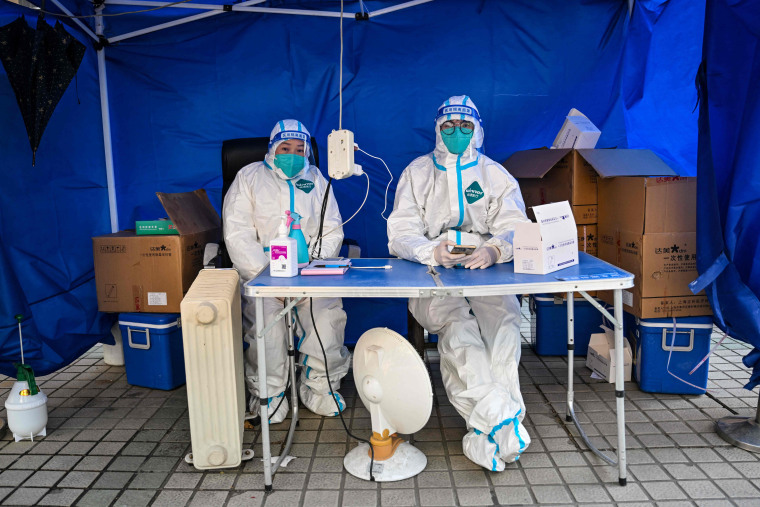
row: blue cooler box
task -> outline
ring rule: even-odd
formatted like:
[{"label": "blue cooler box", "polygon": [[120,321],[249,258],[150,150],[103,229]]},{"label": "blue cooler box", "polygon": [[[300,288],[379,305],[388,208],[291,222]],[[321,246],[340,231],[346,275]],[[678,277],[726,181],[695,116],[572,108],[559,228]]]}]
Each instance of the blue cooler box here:
[{"label": "blue cooler box", "polygon": [[[560,294],[556,299],[553,294],[538,294],[530,296],[531,328],[531,344],[537,355],[556,356],[564,356],[568,355],[567,344],[567,303]],[[602,332],[600,327],[603,323],[603,317],[601,313],[583,298],[575,298],[574,303],[574,340],[575,344],[574,353],[578,355],[586,355],[591,334]]]},{"label": "blue cooler box", "polygon": [[171,390],[186,383],[180,314],[121,313],[119,317],[119,324],[122,335],[127,381],[132,385],[165,390]]},{"label": "blue cooler box", "polygon": [[[705,361],[692,375],[688,374],[709,352],[713,324],[712,317],[685,317],[676,319],[676,334],[673,338],[673,319],[636,319],[636,325],[628,334],[634,356],[633,374],[642,391],[656,393],[689,394],[704,394],[707,387],[709,360]],[[674,375],[698,387],[693,387],[673,376]],[[672,342],[673,347],[669,365],[668,358]]]}]

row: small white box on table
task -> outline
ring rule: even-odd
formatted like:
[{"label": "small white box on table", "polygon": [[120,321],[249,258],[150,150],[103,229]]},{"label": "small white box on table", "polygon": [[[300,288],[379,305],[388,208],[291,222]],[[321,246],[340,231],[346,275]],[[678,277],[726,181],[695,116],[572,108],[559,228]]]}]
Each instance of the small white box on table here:
[{"label": "small white box on table", "polygon": [[578,264],[578,252],[577,229],[570,206],[567,201],[532,207],[538,223],[520,223],[516,225],[513,243],[514,251],[514,273],[541,274],[547,274],[571,266]]}]

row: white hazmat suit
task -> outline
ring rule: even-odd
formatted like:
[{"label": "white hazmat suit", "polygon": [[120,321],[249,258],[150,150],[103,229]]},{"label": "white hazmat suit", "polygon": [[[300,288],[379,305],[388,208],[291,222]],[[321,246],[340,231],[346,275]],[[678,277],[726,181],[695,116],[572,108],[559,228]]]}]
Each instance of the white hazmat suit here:
[{"label": "white hazmat suit", "polygon": [[[433,152],[416,159],[404,170],[397,187],[394,208],[387,223],[390,253],[399,257],[443,269],[436,260],[436,249],[451,230],[476,234],[482,246],[494,246],[499,250],[484,248],[472,255],[482,267],[510,261],[513,257],[512,242],[515,224],[528,221],[517,181],[500,165],[479,152],[483,142],[483,132],[478,111],[468,96],[455,96],[446,101],[439,110],[436,120],[436,146]],[[520,308],[516,296],[462,297],[409,299],[409,308],[416,320],[431,333],[438,334],[441,372],[447,394],[454,407],[465,420],[469,431],[463,439],[463,452],[472,461],[490,470],[502,471],[507,463],[516,461],[531,441],[522,423],[525,411],[519,384],[518,367],[521,352],[520,331]],[[443,141],[440,126],[451,119],[471,121],[475,126],[470,142],[461,154],[451,153]]]},{"label": "white hazmat suit", "polygon": [[[315,165],[309,165],[310,135],[300,122],[293,120],[282,120],[272,130],[268,152],[264,161],[250,164],[240,170],[225,197],[223,206],[224,238],[231,260],[244,281],[248,281],[269,265],[269,242],[277,236],[277,231],[286,209],[301,214],[301,229],[309,246],[311,256],[323,258],[338,255],[343,238],[342,221],[336,201],[330,192],[324,220],[321,252],[316,248],[321,208],[327,182]],[[297,305],[294,312],[297,333],[295,344],[300,356],[301,374],[298,389],[301,400],[308,409],[319,415],[337,415],[337,408],[328,386],[322,352],[312,325],[308,298]],[[342,411],[345,403],[337,390],[349,369],[350,355],[343,343],[346,318],[340,298],[314,298],[313,303],[314,319],[327,356],[331,383]],[[288,377],[287,358],[286,323],[281,319],[266,336],[267,389],[271,423],[281,422],[286,416],[289,409],[285,392]],[[256,413],[258,405],[257,347],[255,340],[255,306],[252,298],[244,298],[243,309],[244,340],[250,344],[245,354],[245,369],[247,386],[252,396],[249,411]],[[275,152],[281,143],[290,139],[304,140],[305,159],[303,168],[290,177],[275,164]],[[264,298],[264,323],[265,327],[283,308],[283,302],[276,298]]]}]

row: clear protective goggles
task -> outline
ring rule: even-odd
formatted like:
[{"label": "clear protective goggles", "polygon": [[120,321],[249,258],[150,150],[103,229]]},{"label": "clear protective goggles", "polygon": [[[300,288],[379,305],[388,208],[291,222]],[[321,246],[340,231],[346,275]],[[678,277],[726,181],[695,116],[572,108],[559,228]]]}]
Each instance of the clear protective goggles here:
[{"label": "clear protective goggles", "polygon": [[473,133],[475,126],[473,122],[466,120],[448,120],[440,126],[440,130],[443,135],[453,135],[456,129],[459,128],[460,132],[465,135],[469,135]]}]

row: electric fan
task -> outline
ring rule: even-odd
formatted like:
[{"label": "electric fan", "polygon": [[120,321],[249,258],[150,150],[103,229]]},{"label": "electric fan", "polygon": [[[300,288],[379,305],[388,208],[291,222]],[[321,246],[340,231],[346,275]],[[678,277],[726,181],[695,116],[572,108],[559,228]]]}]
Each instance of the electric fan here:
[{"label": "electric fan", "polygon": [[412,477],[424,470],[428,460],[422,452],[400,438],[396,433],[411,434],[423,428],[431,414],[433,398],[432,386],[425,365],[415,350],[404,337],[387,328],[376,328],[363,333],[355,348],[353,362],[353,371],[356,387],[361,399],[370,412],[372,427],[371,443],[374,450],[374,461],[368,444],[362,443],[349,452],[344,459],[344,466],[347,471],[358,478],[370,480],[370,464],[372,460],[372,478],[376,481],[398,481]]}]

